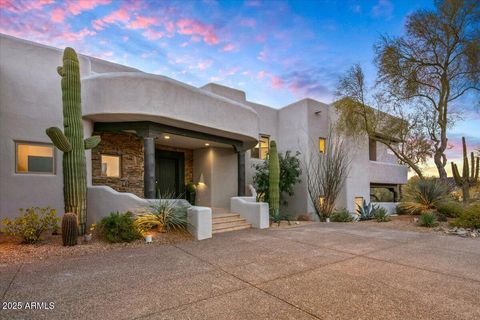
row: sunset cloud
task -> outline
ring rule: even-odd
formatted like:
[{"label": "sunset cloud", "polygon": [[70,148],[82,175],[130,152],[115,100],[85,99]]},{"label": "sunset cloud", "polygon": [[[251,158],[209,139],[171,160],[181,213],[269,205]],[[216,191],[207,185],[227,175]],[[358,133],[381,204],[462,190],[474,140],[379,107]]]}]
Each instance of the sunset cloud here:
[{"label": "sunset cloud", "polygon": [[157,21],[156,19],[152,17],[142,16],[139,15],[135,17],[135,20],[134,20],[127,25],[126,27],[130,29],[143,29],[147,28],[152,25],[154,25]]},{"label": "sunset cloud", "polygon": [[195,37],[201,37],[205,43],[210,45],[214,45],[219,43],[219,38],[215,33],[213,25],[207,25],[197,20],[193,19],[182,19],[177,21],[176,25],[178,28],[177,33],[184,35],[191,35],[195,40]]},{"label": "sunset cloud", "polygon": [[236,48],[236,46],[230,43],[228,44],[226,44],[222,49],[222,51],[227,52],[234,51]]}]

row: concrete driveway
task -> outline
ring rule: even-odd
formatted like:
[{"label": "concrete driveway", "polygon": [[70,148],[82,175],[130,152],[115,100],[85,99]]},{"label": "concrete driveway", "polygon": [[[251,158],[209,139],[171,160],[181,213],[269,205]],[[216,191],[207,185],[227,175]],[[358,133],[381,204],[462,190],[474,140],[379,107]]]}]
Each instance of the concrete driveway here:
[{"label": "concrete driveway", "polygon": [[382,229],[370,226],[332,223],[311,225],[292,229],[276,230],[249,230],[215,235],[213,239],[197,242],[187,242],[173,246],[147,246],[61,260],[55,259],[29,265],[0,268],[0,292],[3,302],[54,302],[54,310],[0,310],[0,319],[266,319],[480,319],[480,240],[438,235]]}]

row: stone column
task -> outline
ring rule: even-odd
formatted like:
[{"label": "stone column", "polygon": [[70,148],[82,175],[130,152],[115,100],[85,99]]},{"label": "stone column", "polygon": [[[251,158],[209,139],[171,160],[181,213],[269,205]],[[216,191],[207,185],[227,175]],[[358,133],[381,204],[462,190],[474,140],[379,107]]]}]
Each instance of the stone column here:
[{"label": "stone column", "polygon": [[238,196],[245,196],[245,151],[239,151],[237,152],[237,156],[238,162],[237,160],[238,170]]},{"label": "stone column", "polygon": [[144,197],[147,199],[153,199],[156,197],[155,184],[155,141],[153,137],[144,137]]}]

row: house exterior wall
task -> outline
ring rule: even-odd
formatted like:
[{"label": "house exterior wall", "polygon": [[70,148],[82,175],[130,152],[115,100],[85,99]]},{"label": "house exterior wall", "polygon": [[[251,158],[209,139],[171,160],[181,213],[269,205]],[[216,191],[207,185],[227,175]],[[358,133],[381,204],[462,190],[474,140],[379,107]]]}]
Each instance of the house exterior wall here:
[{"label": "house exterior wall", "polygon": [[[269,135],[271,140],[276,140],[279,151],[284,152],[288,150],[301,152],[302,164],[308,160],[309,153],[318,148],[318,138],[328,136],[328,124],[336,119],[335,111],[330,106],[311,99],[301,100],[280,109],[276,109],[246,100],[245,92],[214,84],[209,84],[201,88],[195,88],[166,77],[146,74],[136,69],[81,55],[80,59],[85,137],[91,136],[94,122],[151,121],[241,141],[246,149],[253,147],[260,134]],[[63,198],[62,153],[56,149],[55,175],[15,174],[15,141],[39,142],[50,143],[44,129],[53,126],[63,127],[60,79],[55,68],[62,63],[62,50],[57,49],[4,35],[0,35],[0,214],[1,218],[16,216],[19,207],[40,206],[51,206],[63,214]],[[187,170],[185,178],[197,182],[202,174],[205,184],[198,192],[198,205],[228,208],[230,197],[237,195],[237,155],[233,148],[212,148],[195,149],[186,156]],[[354,210],[354,197],[362,196],[369,201],[369,183],[405,183],[407,178],[406,168],[396,164],[395,158],[381,144],[377,144],[377,161],[371,162],[368,155],[368,138],[348,142],[352,164],[347,183],[340,196],[338,206]],[[128,187],[121,181],[102,180],[99,176],[99,150],[86,151],[88,184],[108,184],[119,190],[142,196],[143,163],[139,141],[128,139],[126,134],[121,142],[105,137],[102,146],[106,151],[122,153],[122,161],[133,173],[128,175]],[[295,186],[295,196],[288,199],[288,212],[292,214],[313,213],[313,208],[308,196],[305,171],[303,167],[302,182]],[[255,171],[250,167],[260,160],[252,159],[247,149],[245,165],[247,185],[251,183]],[[119,152],[114,144],[121,144],[124,149]]]}]

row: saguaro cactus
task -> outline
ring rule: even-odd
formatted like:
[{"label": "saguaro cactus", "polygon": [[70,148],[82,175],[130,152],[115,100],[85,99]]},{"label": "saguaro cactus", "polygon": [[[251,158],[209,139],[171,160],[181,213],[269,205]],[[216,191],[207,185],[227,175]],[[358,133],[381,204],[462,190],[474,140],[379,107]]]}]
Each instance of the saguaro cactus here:
[{"label": "saguaro cactus", "polygon": [[85,150],[96,147],[100,141],[100,136],[93,136],[84,140],[83,133],[82,115],[81,106],[81,84],[78,58],[76,52],[71,48],[67,47],[64,51],[63,58],[63,66],[57,67],[57,72],[62,78],[61,82],[64,124],[64,133],[57,127],[48,128],[46,132],[56,147],[63,152],[64,207],[66,212],[72,212],[76,214],[79,226],[79,233],[83,235],[86,228],[86,195],[87,191]]},{"label": "saguaro cactus", "polygon": [[463,152],[463,165],[462,176],[460,176],[457,165],[453,162],[451,163],[452,167],[452,172],[455,182],[457,186],[462,188],[463,200],[464,204],[468,204],[470,197],[469,191],[471,186],[473,186],[478,182],[479,170],[479,164],[480,158],[478,157],[475,158],[473,152],[471,152],[471,168],[469,168],[469,164],[468,160],[466,144],[464,136],[462,138]]},{"label": "saguaro cactus", "polygon": [[77,240],[79,229],[78,231],[77,217],[75,213],[65,213],[65,214],[62,219],[62,241],[64,246],[73,246],[77,244]]},{"label": "saguaro cactus", "polygon": [[276,142],[272,140],[270,143],[269,158],[268,157],[269,163],[269,200],[270,214],[275,217],[279,215],[280,195],[279,187],[280,177],[280,170],[278,154],[276,144]]}]

